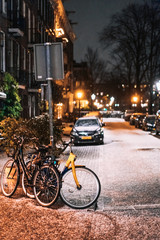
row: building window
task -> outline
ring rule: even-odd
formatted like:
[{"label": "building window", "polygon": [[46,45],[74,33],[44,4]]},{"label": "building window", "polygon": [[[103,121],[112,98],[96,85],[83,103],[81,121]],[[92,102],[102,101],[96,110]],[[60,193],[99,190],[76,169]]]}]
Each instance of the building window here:
[{"label": "building window", "polygon": [[13,40],[8,40],[8,55],[7,53],[8,57],[8,66],[10,69],[10,71],[13,67]]},{"label": "building window", "polygon": [[26,50],[27,49],[23,48],[23,69],[26,70]]},{"label": "building window", "polygon": [[28,41],[31,42],[31,12],[29,8],[28,9]]},{"label": "building window", "polygon": [[0,32],[0,71],[5,72],[5,36],[4,32]]},{"label": "building window", "polygon": [[35,42],[35,15],[33,15],[33,42]]},{"label": "building window", "polygon": [[23,16],[25,19],[26,15],[26,4],[23,0]]}]

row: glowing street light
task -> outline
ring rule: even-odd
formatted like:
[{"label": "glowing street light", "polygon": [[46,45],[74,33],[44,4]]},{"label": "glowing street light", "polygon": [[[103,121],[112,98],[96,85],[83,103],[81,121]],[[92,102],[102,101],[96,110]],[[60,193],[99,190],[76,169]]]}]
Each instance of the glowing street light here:
[{"label": "glowing street light", "polygon": [[91,95],[91,109],[93,112],[93,101],[95,100],[96,96],[94,93]]},{"label": "glowing street light", "polygon": [[160,94],[160,79],[156,84],[157,89]]},{"label": "glowing street light", "polygon": [[111,96],[109,105],[112,106],[113,103],[115,99],[116,98],[112,97]]},{"label": "glowing street light", "polygon": [[91,97],[92,100],[94,101],[96,97],[96,95],[94,94],[92,94]]},{"label": "glowing street light", "polygon": [[132,96],[131,100],[132,104],[133,107],[137,107],[137,104],[139,100],[139,97],[137,95],[133,95],[135,96]]},{"label": "glowing street light", "polygon": [[80,101],[83,95],[84,94],[80,91],[78,92],[77,93],[77,97],[79,100],[79,118],[80,116]]},{"label": "glowing street light", "polygon": [[138,101],[138,97],[136,96],[135,95],[132,99],[134,103],[137,103]]},{"label": "glowing street light", "polygon": [[77,92],[77,95],[78,99],[81,99],[82,95],[83,95],[82,92]]},{"label": "glowing street light", "polygon": [[160,79],[156,84],[156,85],[158,92],[158,109],[160,106]]}]

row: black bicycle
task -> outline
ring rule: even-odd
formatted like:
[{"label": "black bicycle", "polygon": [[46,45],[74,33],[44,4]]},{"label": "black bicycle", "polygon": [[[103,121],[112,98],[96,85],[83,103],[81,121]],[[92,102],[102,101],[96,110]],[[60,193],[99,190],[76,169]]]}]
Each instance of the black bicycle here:
[{"label": "black bicycle", "polygon": [[[43,168],[43,172],[46,175],[42,177],[43,181],[41,183],[41,191],[38,195],[43,192],[46,198],[45,202],[47,203],[46,206],[49,204],[53,204],[56,200],[59,194],[60,187],[59,182],[59,173],[54,165],[50,166],[47,161],[46,153],[49,148],[43,147],[38,148],[36,153],[29,154],[26,162],[24,159],[23,148],[24,141],[24,137],[15,137],[15,141],[16,145],[14,153],[11,159],[6,162],[2,170],[1,179],[1,187],[2,191],[5,196],[10,197],[14,194],[17,188],[20,181],[20,175],[22,172],[22,187],[25,194],[29,197],[34,198],[35,196],[33,190],[33,184],[35,175],[37,179],[37,172],[39,172],[39,169]],[[51,188],[48,192],[49,185],[48,183],[50,180]],[[46,193],[50,192],[48,193],[52,195],[50,196]]]},{"label": "black bicycle", "polygon": [[65,164],[64,169],[61,171],[58,169],[62,160],[57,159],[52,156],[48,156],[49,160],[48,163],[48,167],[47,172],[45,165],[40,168],[36,173],[34,178],[33,187],[34,192],[36,199],[40,205],[45,206],[50,206],[55,202],[55,198],[52,192],[58,182],[55,177],[55,175],[50,174],[50,170],[52,172],[52,168],[56,166],[58,173],[59,177],[60,195],[65,204],[73,208],[79,209],[83,209],[88,207],[96,203],[101,191],[101,185],[99,180],[96,174],[90,169],[82,165],[75,165],[76,156],[72,150],[72,144],[71,140],[69,143],[64,143],[64,145],[60,152],[61,154],[69,145],[70,151],[68,159]]}]

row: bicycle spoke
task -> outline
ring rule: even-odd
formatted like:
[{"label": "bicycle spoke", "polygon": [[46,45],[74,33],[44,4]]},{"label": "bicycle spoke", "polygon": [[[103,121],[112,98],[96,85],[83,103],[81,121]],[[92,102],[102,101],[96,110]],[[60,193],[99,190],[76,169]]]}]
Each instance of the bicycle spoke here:
[{"label": "bicycle spoke", "polygon": [[79,190],[78,187],[77,187],[73,178],[72,170],[68,170],[63,176],[62,181],[62,187],[60,193],[61,196],[63,201],[68,205],[73,208],[79,208],[79,209],[88,207],[92,205],[98,198],[100,193],[100,183],[98,178],[95,174],[94,172],[87,168],[83,167],[78,167],[77,165],[76,170],[76,172],[77,178],[81,187]]},{"label": "bicycle spoke", "polygon": [[45,206],[49,206],[55,202],[58,196],[59,192],[59,178],[58,174],[54,168],[47,165],[48,166],[43,166],[36,174],[34,180],[34,190],[36,198],[40,205]]},{"label": "bicycle spoke", "polygon": [[15,159],[11,159],[7,161],[3,168],[1,178],[1,185],[2,191],[4,195],[9,197],[13,195],[17,188],[19,181],[19,169],[17,163],[13,160]]}]

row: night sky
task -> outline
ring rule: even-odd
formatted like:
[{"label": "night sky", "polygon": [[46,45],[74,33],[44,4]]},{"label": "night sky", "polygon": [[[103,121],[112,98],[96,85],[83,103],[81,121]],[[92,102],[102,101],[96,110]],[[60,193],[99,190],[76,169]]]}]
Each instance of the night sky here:
[{"label": "night sky", "polygon": [[121,10],[126,7],[129,3],[143,3],[143,0],[65,0],[64,5],[65,9],[69,11],[76,11],[76,13],[72,14],[69,15],[69,19],[73,22],[77,22],[78,24],[77,25],[73,25],[73,29],[77,37],[77,39],[74,43],[74,58],[77,62],[81,62],[84,58],[85,53],[88,46],[92,47],[94,49],[98,48],[100,55],[100,57],[105,59],[105,56],[107,56],[107,53],[104,54],[103,50],[102,50],[98,41],[98,34],[109,22],[111,16],[115,13]]}]

